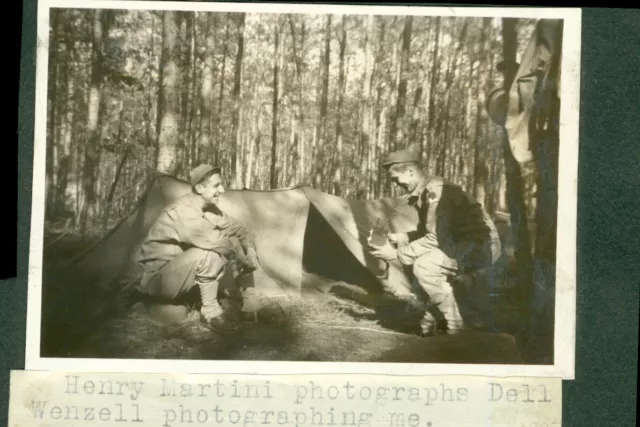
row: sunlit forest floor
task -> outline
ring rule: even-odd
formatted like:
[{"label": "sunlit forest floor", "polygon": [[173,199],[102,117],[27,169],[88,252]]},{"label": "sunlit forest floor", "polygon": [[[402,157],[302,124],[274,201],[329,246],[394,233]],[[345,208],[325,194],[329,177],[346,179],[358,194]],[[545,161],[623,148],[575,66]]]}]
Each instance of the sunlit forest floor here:
[{"label": "sunlit forest floor", "polygon": [[[360,305],[346,301],[319,302],[300,299],[268,298],[255,324],[252,320],[239,320],[241,328],[231,336],[217,335],[200,324],[194,311],[193,316],[180,324],[165,326],[156,324],[148,317],[142,304],[135,305],[127,313],[110,319],[82,342],[74,352],[75,357],[102,357],[168,359],[318,361],[351,362],[395,362],[399,361],[430,362],[485,363],[517,363],[521,359],[506,336],[496,340],[490,334],[477,332],[454,338],[443,336],[425,339],[412,333],[410,324],[405,325],[405,332],[381,326],[376,320],[372,311]],[[225,300],[224,305],[228,311],[234,310],[232,302]]]},{"label": "sunlit forest floor", "polygon": [[[550,363],[539,357],[546,350],[522,336],[523,318],[509,290],[482,301],[481,306],[463,305],[461,310],[475,330],[455,336],[440,335],[426,338],[418,336],[417,324],[424,310],[421,306],[390,298],[382,298],[374,302],[351,297],[338,282],[328,294],[309,295],[303,298],[283,297],[262,297],[263,306],[256,321],[240,317],[240,301],[231,296],[222,299],[221,303],[229,313],[237,319],[240,329],[230,336],[219,335],[201,325],[196,310],[183,322],[172,325],[160,325],[148,317],[145,304],[139,303],[114,311],[111,297],[96,290],[73,285],[74,292],[65,292],[69,287],[59,283],[54,288],[43,289],[44,308],[54,308],[53,301],[58,301],[59,310],[50,314],[49,319],[54,319],[56,326],[50,325],[44,340],[45,356],[68,357],[158,359],[316,361],[371,362],[506,363]],[[46,241],[58,240],[46,255],[46,264],[55,264],[57,260],[63,260],[87,246],[87,242],[71,235],[50,235]]]}]

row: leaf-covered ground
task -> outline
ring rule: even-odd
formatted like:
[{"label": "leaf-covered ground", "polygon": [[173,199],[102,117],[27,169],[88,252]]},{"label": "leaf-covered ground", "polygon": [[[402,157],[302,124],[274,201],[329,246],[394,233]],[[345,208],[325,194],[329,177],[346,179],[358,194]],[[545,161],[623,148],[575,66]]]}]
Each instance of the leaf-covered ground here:
[{"label": "leaf-covered ground", "polygon": [[[491,301],[484,300],[481,312],[474,312],[474,307],[464,309],[477,329],[456,336],[440,335],[433,337],[419,337],[417,326],[424,309],[418,305],[387,298],[373,300],[349,298],[349,291],[334,282],[332,292],[302,297],[262,297],[263,308],[259,312],[257,321],[241,318],[238,300],[231,296],[221,299],[223,306],[236,319],[239,329],[231,335],[222,335],[211,331],[200,323],[197,310],[192,311],[186,320],[172,325],[158,324],[148,314],[147,306],[140,302],[115,310],[117,299],[97,289],[89,289],[74,282],[73,276],[45,283],[44,296],[45,318],[48,323],[44,329],[44,356],[69,357],[155,359],[298,361],[456,363],[519,363],[540,361],[539,355],[528,354],[529,349],[541,350],[535,342],[528,342],[520,333],[522,315],[506,295]],[[59,250],[58,255],[67,256],[69,250]]]},{"label": "leaf-covered ground", "polygon": [[[193,310],[186,320],[178,324],[164,325],[157,323],[148,316],[145,304],[134,304],[128,311],[110,319],[87,335],[70,354],[76,357],[107,358],[229,360],[368,362],[376,361],[391,362],[398,361],[480,363],[516,363],[521,362],[511,338],[506,335],[474,332],[454,337],[446,336],[423,338],[410,332],[411,324],[406,324],[404,332],[380,326],[373,311],[354,303],[333,301],[323,302],[286,298],[265,298],[264,305],[256,321],[236,316],[240,329],[231,335],[223,335],[210,331],[200,323],[197,311]],[[235,301],[225,301],[226,310],[233,312],[237,311]]]}]

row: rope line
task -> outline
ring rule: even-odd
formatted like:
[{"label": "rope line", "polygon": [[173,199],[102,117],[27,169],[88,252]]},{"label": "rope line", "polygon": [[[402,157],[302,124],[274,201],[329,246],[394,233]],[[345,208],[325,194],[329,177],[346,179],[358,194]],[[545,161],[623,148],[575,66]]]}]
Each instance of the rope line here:
[{"label": "rope line", "polygon": [[353,330],[361,330],[365,331],[381,333],[385,334],[406,336],[410,334],[400,332],[384,330],[380,330],[371,328],[364,327],[348,326],[344,326],[332,324],[320,323],[312,323],[314,324],[305,325],[304,328],[311,327],[317,327],[334,329]]}]

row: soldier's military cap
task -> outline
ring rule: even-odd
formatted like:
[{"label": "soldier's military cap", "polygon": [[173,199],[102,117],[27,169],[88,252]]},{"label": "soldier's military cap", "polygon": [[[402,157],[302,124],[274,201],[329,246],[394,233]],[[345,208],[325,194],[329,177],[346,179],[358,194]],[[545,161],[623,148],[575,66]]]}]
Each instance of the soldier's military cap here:
[{"label": "soldier's military cap", "polygon": [[385,160],[382,164],[383,167],[387,168],[393,164],[409,162],[419,162],[419,159],[413,147],[403,149],[392,152],[390,152]]},{"label": "soldier's military cap", "polygon": [[217,174],[221,172],[221,167],[204,164],[202,164],[194,168],[190,173],[189,180],[192,186],[194,186],[202,181],[205,176],[214,170]]}]

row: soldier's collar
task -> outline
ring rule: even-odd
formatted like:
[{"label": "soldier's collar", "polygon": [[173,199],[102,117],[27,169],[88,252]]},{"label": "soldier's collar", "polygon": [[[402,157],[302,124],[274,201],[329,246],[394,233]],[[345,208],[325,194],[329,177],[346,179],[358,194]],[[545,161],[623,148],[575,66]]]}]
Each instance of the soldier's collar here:
[{"label": "soldier's collar", "polygon": [[203,212],[212,210],[211,206],[206,206],[201,196],[195,193],[191,192],[184,196],[184,203],[193,208]]},{"label": "soldier's collar", "polygon": [[425,191],[427,184],[427,182],[425,178],[421,178],[420,182],[418,184],[412,193],[410,193],[407,199],[409,204],[413,204],[417,202],[419,198],[420,195]]}]

